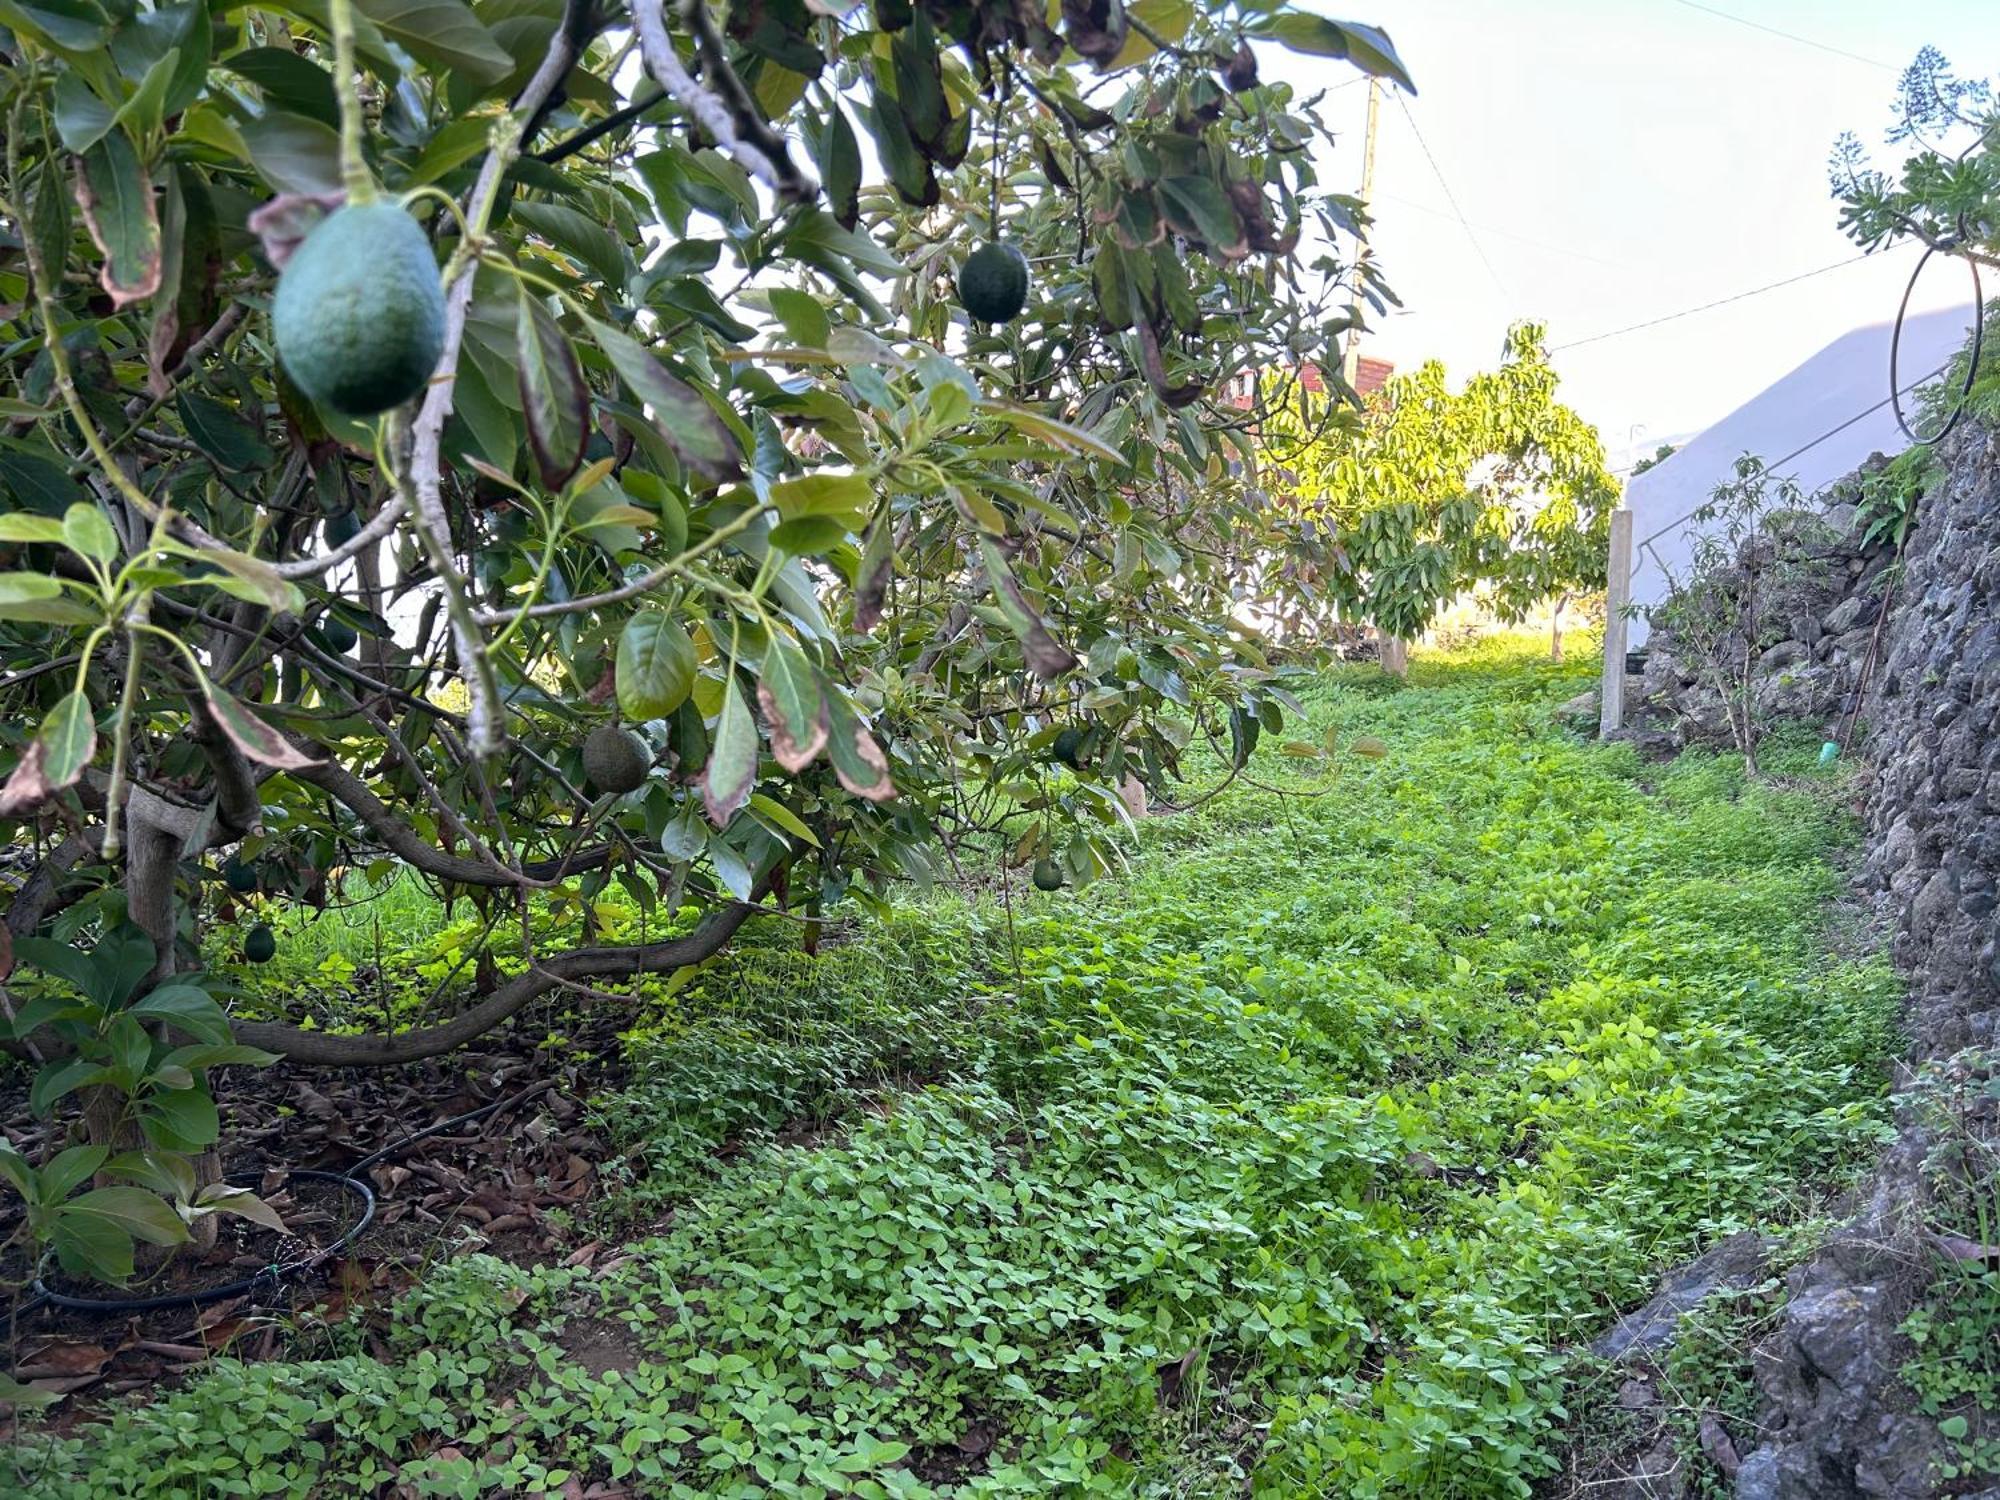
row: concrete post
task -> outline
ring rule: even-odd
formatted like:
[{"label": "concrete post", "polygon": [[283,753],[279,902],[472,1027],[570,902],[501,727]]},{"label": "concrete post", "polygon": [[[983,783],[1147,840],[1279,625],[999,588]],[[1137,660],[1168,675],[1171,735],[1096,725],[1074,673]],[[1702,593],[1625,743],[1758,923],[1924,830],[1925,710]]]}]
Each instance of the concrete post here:
[{"label": "concrete post", "polygon": [[1627,621],[1625,612],[1630,598],[1633,533],[1633,512],[1621,506],[1611,516],[1606,594],[1606,614],[1601,701],[1600,738],[1606,737],[1623,726]]}]

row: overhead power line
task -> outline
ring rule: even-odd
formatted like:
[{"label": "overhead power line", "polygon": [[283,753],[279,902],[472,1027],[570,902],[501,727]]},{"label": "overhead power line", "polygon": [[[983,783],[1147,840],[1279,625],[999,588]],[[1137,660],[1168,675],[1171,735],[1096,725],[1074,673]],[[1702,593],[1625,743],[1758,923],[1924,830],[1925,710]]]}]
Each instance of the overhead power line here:
[{"label": "overhead power line", "polygon": [[1698,0],[1676,0],[1681,4],[1713,16],[1805,46],[1890,72],[1902,71],[1893,65],[1757,21],[1702,3]]},{"label": "overhead power line", "polygon": [[1421,148],[1458,222],[1495,285],[1506,298],[1512,300],[1512,294],[1488,257],[1478,237],[1463,212],[1433,153],[1419,128],[1402,92],[1398,89],[1394,96]]},{"label": "overhead power line", "polygon": [[[1781,467],[1889,405],[1897,396],[1908,393],[1945,372],[1951,366],[1948,360],[1926,374],[1916,377],[1888,396],[1814,437],[1780,458],[1765,464],[1765,474],[1776,474]],[[1635,544],[1635,549],[1649,548],[1651,543],[1677,526],[1690,519],[1710,502],[1703,503],[1650,533]]]},{"label": "overhead power line", "polygon": [[1648,320],[1551,347],[1549,353],[1560,352],[1650,328],[1737,302],[1827,273],[1866,259],[1866,255],[1859,255],[1781,280],[1713,301]]}]

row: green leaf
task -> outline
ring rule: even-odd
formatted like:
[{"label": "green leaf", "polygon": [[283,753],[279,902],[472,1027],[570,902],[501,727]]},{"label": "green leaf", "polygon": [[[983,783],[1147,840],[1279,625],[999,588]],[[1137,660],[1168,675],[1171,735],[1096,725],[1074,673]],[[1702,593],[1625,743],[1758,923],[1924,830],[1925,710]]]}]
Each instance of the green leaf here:
[{"label": "green leaf", "polygon": [[732,480],[742,473],[742,451],[730,427],[700,393],[665,368],[650,352],[616,329],[592,319],[591,334],[625,384],[650,408],[656,426],[681,461],[694,473],[717,484]]},{"label": "green leaf", "polygon": [[181,1153],[152,1150],[123,1152],[104,1163],[104,1170],[173,1200],[191,1199],[197,1189],[196,1175],[191,1161]]},{"label": "green leaf", "polygon": [[67,509],[62,522],[62,533],[65,544],[79,555],[107,564],[115,560],[118,550],[117,536],[109,522],[95,505],[80,501]]},{"label": "green leaf", "polygon": [[830,323],[825,307],[809,293],[794,289],[771,289],[768,295],[773,312],[784,325],[788,337],[799,347],[810,349],[824,349],[830,335]]},{"label": "green leaf", "polygon": [[829,552],[846,540],[850,533],[849,525],[833,518],[806,516],[783,522],[772,529],[769,538],[771,545],[796,557],[818,556]]},{"label": "green leaf", "polygon": [[43,39],[57,47],[79,52],[89,51],[102,45],[109,38],[111,23],[103,9],[91,0],[0,0],[0,23]]},{"label": "green leaf", "polygon": [[662,610],[646,609],[631,616],[620,637],[615,658],[616,691],[621,712],[627,720],[636,723],[669,715],[690,697],[698,667],[694,644],[677,618]]},{"label": "green leaf", "polygon": [[233,550],[207,549],[187,553],[201,562],[212,564],[225,570],[222,575],[199,575],[188,581],[222,589],[235,597],[262,604],[280,613],[295,613],[303,607],[304,598],[297,586],[286,580],[267,562]]},{"label": "green leaf", "polygon": [[820,841],[803,821],[787,807],[762,793],[753,793],[748,802],[748,808],[752,815],[774,826],[780,832],[800,839],[814,848],[822,847]]},{"label": "green leaf", "polygon": [[241,1044],[227,1043],[188,1046],[175,1049],[161,1060],[161,1067],[171,1065],[193,1070],[228,1065],[268,1066],[280,1060],[280,1055]]},{"label": "green leaf", "polygon": [[21,512],[0,513],[0,542],[18,543],[63,544],[66,539],[62,522],[53,518]]},{"label": "green leaf", "polygon": [[784,636],[778,636],[766,652],[757,688],[758,699],[768,727],[774,757],[785,770],[795,774],[805,769],[828,743],[829,726],[815,670],[799,648]]},{"label": "green leaf", "polygon": [[[168,984],[152,990],[129,1009],[128,1013],[140,1017],[168,1022],[190,1036],[219,1044],[228,1042],[231,1034],[228,1018],[218,1003],[204,990],[185,984]],[[182,1066],[195,1066],[180,1059]]]},{"label": "green leaf", "polygon": [[170,49],[153,61],[137,88],[117,110],[116,123],[134,132],[143,140],[159,129],[167,111],[167,100],[182,72],[179,49]]},{"label": "green leaf", "polygon": [[581,465],[589,432],[590,412],[589,390],[571,344],[540,298],[521,288],[515,333],[518,381],[528,435],[544,485],[551,490],[560,490]]},{"label": "green leaf", "polygon": [[162,1246],[184,1243],[189,1238],[187,1227],[169,1205],[158,1196],[137,1187],[116,1186],[95,1189],[64,1205],[63,1215],[79,1218],[87,1216],[113,1225],[135,1239]]},{"label": "green leaf", "polygon": [[318,119],[282,111],[267,111],[262,115],[240,122],[238,129],[256,170],[279,192],[307,195],[329,195],[342,191],[337,131]]},{"label": "green leaf", "polygon": [[73,1276],[121,1285],[131,1277],[133,1270],[133,1239],[118,1224],[104,1217],[87,1213],[72,1214],[66,1208],[57,1211],[52,1239],[58,1262],[64,1271]]},{"label": "green leaf", "polygon": [[725,827],[747,801],[755,781],[759,756],[757,728],[744,698],[732,663],[726,684],[725,695],[703,783],[704,802],[709,818],[718,827]]},{"label": "green leaf", "polygon": [[1968,1419],[1963,1415],[1954,1415],[1940,1420],[1936,1426],[1940,1435],[1952,1441],[1962,1440],[1968,1435],[1970,1428]]},{"label": "green leaf", "polygon": [[117,308],[152,295],[159,288],[162,272],[162,242],[152,183],[130,139],[122,129],[113,129],[82,155],[75,194],[90,234],[105,259],[98,280]]},{"label": "green leaf", "polygon": [[1414,95],[1417,90],[1385,31],[1352,22],[1339,22],[1303,11],[1288,10],[1261,20],[1249,28],[1252,34],[1274,41],[1296,53],[1348,60],[1365,73],[1389,78]]},{"label": "green leaf", "polygon": [[227,405],[198,393],[183,391],[177,398],[176,407],[188,435],[202,451],[220,467],[231,472],[262,471],[276,462],[276,455],[256,427]]},{"label": "green leaf", "polygon": [[219,1113],[212,1097],[204,1086],[163,1090],[155,1088],[148,1095],[140,1117],[141,1128],[152,1143],[166,1150],[197,1151],[212,1145],[220,1136]]},{"label": "green leaf", "polygon": [[862,474],[821,471],[777,482],[771,486],[769,499],[783,520],[789,521],[807,517],[825,517],[839,522],[851,530],[859,529],[875,504],[871,482]]},{"label": "green leaf", "polygon": [[214,1183],[203,1188],[195,1201],[195,1206],[248,1219],[280,1234],[289,1233],[288,1228],[276,1211],[264,1200],[248,1189],[223,1183]]},{"label": "green leaf", "polygon": [[295,747],[275,729],[253,714],[230,694],[204,679],[202,686],[205,700],[225,736],[247,757],[256,762],[285,770],[303,769],[318,763]]},{"label": "green leaf", "polygon": [[838,103],[830,103],[824,128],[821,132],[817,162],[830,211],[842,227],[852,231],[858,223],[858,196],[862,175],[862,164],[857,135]]},{"label": "green leaf", "polygon": [[367,17],[386,37],[402,46],[414,58],[437,71],[461,73],[481,84],[496,84],[514,70],[515,61],[469,7],[456,0],[355,0],[355,8]]},{"label": "green leaf", "polygon": [[106,1163],[108,1148],[101,1145],[77,1145],[63,1149],[39,1172],[41,1202],[49,1206],[64,1201]]},{"label": "green leaf", "polygon": [[40,1179],[23,1155],[4,1139],[0,1139],[0,1178],[4,1178],[27,1205],[39,1205]]},{"label": "green leaf", "polygon": [[1030,408],[995,399],[981,399],[975,403],[980,411],[998,418],[1022,433],[1038,438],[1068,452],[1087,454],[1123,466],[1126,461],[1123,454],[1093,433]]},{"label": "green leaf", "polygon": [[220,65],[259,87],[272,106],[338,129],[338,106],[333,80],[324,68],[285,47],[255,47],[229,55]]},{"label": "green leaf", "polygon": [[53,1404],[63,1399],[63,1392],[42,1389],[24,1384],[10,1375],[0,1374],[0,1403],[18,1409],[24,1408],[33,1409]]},{"label": "green leaf", "polygon": [[89,149],[113,127],[118,113],[95,94],[81,72],[66,71],[58,76],[53,92],[54,118],[58,134],[66,148],[72,152],[81,153]]},{"label": "green leaf", "polygon": [[16,572],[0,573],[0,619],[37,619],[39,615],[33,612],[20,613],[19,606],[37,606],[62,596],[62,586],[55,578],[45,575]]},{"label": "green leaf", "polygon": [[46,1066],[38,1072],[30,1087],[29,1104],[32,1114],[45,1117],[53,1105],[75,1089],[100,1080],[104,1072],[103,1064],[93,1059],[74,1057]]},{"label": "green leaf", "polygon": [[[406,188],[414,188],[434,181],[485,152],[491,142],[492,122],[482,114],[471,117],[453,120],[439,128],[426,143],[402,184]],[[516,203],[515,210],[527,206]]]},{"label": "green leaf", "polygon": [[48,516],[57,516],[67,505],[77,502],[83,495],[82,487],[60,467],[37,454],[17,448],[0,448],[0,486],[11,492],[16,502]]},{"label": "green leaf", "polygon": [[627,249],[621,237],[606,225],[565,204],[534,201],[515,201],[509,216],[566,254],[616,291],[623,288],[631,268]]}]

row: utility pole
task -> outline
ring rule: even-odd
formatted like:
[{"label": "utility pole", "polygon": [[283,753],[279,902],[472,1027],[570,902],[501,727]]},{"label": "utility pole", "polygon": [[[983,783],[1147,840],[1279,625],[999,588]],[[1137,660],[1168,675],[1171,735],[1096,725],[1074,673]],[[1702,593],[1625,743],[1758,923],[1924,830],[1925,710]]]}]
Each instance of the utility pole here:
[{"label": "utility pole", "polygon": [[[1362,174],[1358,195],[1366,212],[1372,204],[1382,90],[1380,78],[1371,76],[1369,80]],[[1399,678],[1407,677],[1410,641],[1377,629],[1381,665],[1385,671]],[[1342,361],[1342,375],[1350,391],[1358,387],[1360,328],[1349,329]],[[1357,260],[1368,244],[1365,224],[1357,233]]]},{"label": "utility pole", "polygon": [[[1381,98],[1381,80],[1371,75],[1368,81],[1367,109],[1362,172],[1359,195],[1365,210],[1372,207],[1372,203]],[[1350,389],[1354,387],[1358,373],[1360,329],[1349,329],[1344,352],[1342,373]],[[1367,234],[1364,225],[1357,235],[1357,251],[1366,250]]]}]

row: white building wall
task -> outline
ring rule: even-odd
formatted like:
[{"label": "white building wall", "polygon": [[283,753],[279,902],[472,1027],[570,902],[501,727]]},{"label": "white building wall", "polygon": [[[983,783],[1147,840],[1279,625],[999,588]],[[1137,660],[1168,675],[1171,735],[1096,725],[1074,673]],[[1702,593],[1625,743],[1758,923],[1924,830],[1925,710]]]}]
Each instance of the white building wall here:
[{"label": "white building wall", "polygon": [[[1698,534],[1687,518],[1708,501],[1716,487],[1734,479],[1736,459],[1749,452],[1771,464],[1774,477],[1791,477],[1809,497],[1848,474],[1875,451],[1894,456],[1909,445],[1888,403],[1891,322],[1851,330],[1750,401],[1698,435],[1667,459],[1628,481],[1624,503],[1635,515],[1631,597],[1642,613],[1629,624],[1628,646],[1643,645],[1649,629],[1644,613],[1666,600],[1669,574],[1684,575]],[[1910,316],[1903,327],[1898,378],[1906,391],[1927,382],[1970,338],[1971,312],[1968,308]],[[1903,395],[1904,413],[1914,415],[1913,398]]]}]

